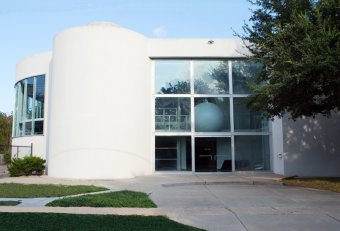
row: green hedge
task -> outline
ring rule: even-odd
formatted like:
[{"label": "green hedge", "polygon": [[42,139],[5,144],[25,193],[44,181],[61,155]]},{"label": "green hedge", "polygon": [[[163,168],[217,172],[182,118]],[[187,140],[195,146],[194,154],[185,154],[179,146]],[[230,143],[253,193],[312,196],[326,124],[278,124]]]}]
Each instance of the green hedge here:
[{"label": "green hedge", "polygon": [[4,154],[4,160],[6,164],[10,164],[11,160],[11,153],[8,151],[7,150]]},{"label": "green hedge", "polygon": [[20,158],[12,159],[11,163],[8,166],[9,175],[12,177],[20,176],[27,175],[25,176],[32,175],[42,175],[45,169],[45,160],[39,157],[31,156],[27,156],[23,158]]}]

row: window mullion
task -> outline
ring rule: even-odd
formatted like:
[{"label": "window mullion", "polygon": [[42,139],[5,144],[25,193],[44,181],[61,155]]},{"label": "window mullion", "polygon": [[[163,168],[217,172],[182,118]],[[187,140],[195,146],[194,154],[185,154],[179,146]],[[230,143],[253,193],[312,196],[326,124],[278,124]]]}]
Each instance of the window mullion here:
[{"label": "window mullion", "polygon": [[34,121],[35,117],[35,110],[36,94],[36,85],[37,79],[35,76],[33,79],[33,96],[32,111],[32,120],[31,124],[32,122],[31,129],[32,127],[31,135],[34,135],[35,125]]}]

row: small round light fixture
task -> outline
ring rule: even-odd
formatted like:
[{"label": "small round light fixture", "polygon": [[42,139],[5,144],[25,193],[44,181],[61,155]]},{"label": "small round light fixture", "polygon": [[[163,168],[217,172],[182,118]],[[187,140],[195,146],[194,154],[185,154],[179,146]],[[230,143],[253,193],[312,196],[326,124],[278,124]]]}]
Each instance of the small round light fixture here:
[{"label": "small round light fixture", "polygon": [[209,40],[208,43],[210,45],[214,44],[214,40]]}]

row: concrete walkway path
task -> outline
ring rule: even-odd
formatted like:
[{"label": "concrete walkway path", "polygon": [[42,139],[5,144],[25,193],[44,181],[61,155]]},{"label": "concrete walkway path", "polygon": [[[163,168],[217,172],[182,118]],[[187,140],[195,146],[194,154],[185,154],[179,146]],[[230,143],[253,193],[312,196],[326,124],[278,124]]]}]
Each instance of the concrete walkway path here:
[{"label": "concrete walkway path", "polygon": [[90,184],[107,187],[113,190],[119,190],[126,189],[147,192],[159,208],[149,209],[121,208],[61,208],[36,206],[28,207],[0,207],[0,212],[47,212],[93,214],[144,215],[165,215],[178,222],[214,231],[277,231],[297,230],[320,231],[338,231],[340,226],[340,194],[331,192],[283,186],[276,181],[280,177],[270,173],[242,174],[174,174],[146,176],[123,180],[76,180],[56,179],[44,176],[38,177],[1,178],[0,183],[8,182],[25,183],[46,183],[74,185],[79,184]]}]

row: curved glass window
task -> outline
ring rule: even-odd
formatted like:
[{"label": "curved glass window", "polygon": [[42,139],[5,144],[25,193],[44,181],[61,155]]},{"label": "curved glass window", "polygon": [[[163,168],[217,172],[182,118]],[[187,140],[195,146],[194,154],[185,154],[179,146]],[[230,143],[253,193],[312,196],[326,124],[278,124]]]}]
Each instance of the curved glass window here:
[{"label": "curved glass window", "polygon": [[45,75],[39,75],[22,80],[18,82],[15,86],[16,95],[14,118],[14,127],[13,136],[15,137],[22,136],[39,135],[43,134],[44,130],[44,110],[45,88]]}]

